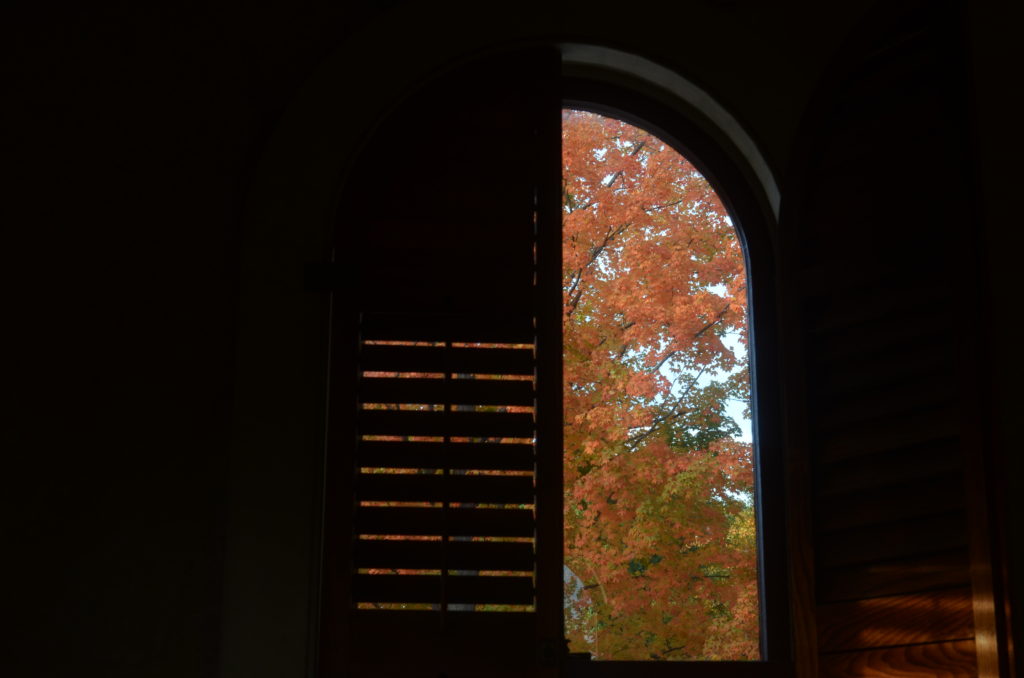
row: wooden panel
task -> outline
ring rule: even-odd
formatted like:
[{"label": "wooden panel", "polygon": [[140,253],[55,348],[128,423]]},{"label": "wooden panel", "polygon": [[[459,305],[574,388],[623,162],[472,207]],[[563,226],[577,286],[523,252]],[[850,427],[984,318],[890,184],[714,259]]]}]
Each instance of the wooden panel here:
[{"label": "wooden panel", "polygon": [[528,413],[472,412],[429,412],[386,410],[361,410],[358,416],[358,424],[361,435],[419,436],[437,436],[499,438],[503,437],[529,439],[534,437],[534,426],[533,415]]},{"label": "wooden panel", "polygon": [[[346,677],[383,678],[388,675],[397,678],[438,678],[444,669],[449,675],[486,676],[490,678],[520,678],[524,675],[536,675],[525,670],[523,665],[535,660],[531,652],[510,652],[509,647],[530,648],[536,643],[535,613],[520,611],[497,614],[472,612],[449,611],[443,621],[439,612],[380,610],[352,610],[355,624],[361,631],[360,643],[352,649],[352,654],[368,664],[363,671],[345,672]],[[436,655],[439,650],[446,653],[443,661],[434,666],[425,659]],[[481,669],[481,664],[493,663],[497,657],[501,667]],[[382,665],[399,665],[392,673],[382,672]],[[451,668],[465,664],[465,671],[455,672]],[[396,638],[402,638],[400,646],[396,646]]]},{"label": "wooden panel", "polygon": [[975,644],[971,639],[941,643],[916,645],[873,650],[822,655],[820,659],[820,675],[824,678],[890,678],[894,676],[930,678],[976,678]]},{"label": "wooden panel", "polygon": [[449,535],[491,537],[534,537],[534,519],[532,509],[473,509],[465,508],[451,509],[446,512],[438,508],[359,507],[356,511],[356,530],[360,534],[405,535],[442,535],[446,528]]},{"label": "wooden panel", "polygon": [[[353,575],[353,601],[360,602],[417,603],[436,603],[442,600],[442,577],[438,575]],[[444,593],[449,603],[478,604],[507,604],[528,605],[533,603],[534,590],[532,577],[496,576],[481,577],[475,576],[448,576],[444,583]]]},{"label": "wooden panel", "polygon": [[968,558],[966,547],[952,551],[874,563],[866,563],[842,568],[819,571],[817,579],[819,603],[823,603],[877,596],[883,596],[969,585]]},{"label": "wooden panel", "polygon": [[[446,253],[447,257],[435,259],[431,268],[424,267],[414,251],[398,251],[376,263],[364,262],[366,266],[373,266],[373,275],[364,274],[363,284],[357,290],[357,301],[366,311],[406,311],[412,309],[442,311],[478,309],[488,303],[520,313],[528,311],[531,303],[532,273],[528,268],[533,262],[525,256],[519,267],[513,267],[513,261],[493,256],[488,261],[477,251],[476,259],[464,260],[450,258],[452,253]],[[489,280],[487,285],[466,285],[466,279]]]},{"label": "wooden panel", "polygon": [[[523,223],[492,221],[494,227],[501,230],[502,240],[500,249],[486,239],[479,222],[457,222],[440,214],[435,221],[419,219],[416,224],[382,219],[370,219],[364,222],[367,236],[364,242],[380,253],[376,261],[389,262],[392,255],[400,268],[430,269],[440,264],[455,261],[460,265],[452,274],[457,275],[463,270],[508,268],[522,271],[524,262],[528,267],[532,262],[533,231]],[[386,239],[400,233],[405,239],[400,243]],[[378,275],[377,270],[364,272],[371,276]],[[436,224],[445,228],[430,228]]]},{"label": "wooden panel", "polygon": [[862,426],[866,423],[882,419],[905,416],[915,412],[939,409],[956,401],[956,385],[944,374],[926,374],[904,383],[887,382],[874,389],[828,403],[817,422],[820,430],[830,432],[852,427]]},{"label": "wooden panel", "polygon": [[446,341],[508,343],[533,343],[535,334],[533,316],[529,313],[518,315],[509,312],[498,315],[482,314],[439,314],[393,313],[389,314],[363,313],[360,327],[363,340]]},{"label": "wooden panel", "polygon": [[948,4],[913,0],[888,4],[861,31],[874,42],[847,52],[854,60],[830,78],[836,87],[818,102],[819,126],[809,134],[800,233],[793,244],[810,267],[803,275],[801,312],[805,347],[812,473],[816,486],[813,501],[820,666],[808,676],[975,676],[961,440],[964,409],[958,398],[961,334],[953,313],[965,303],[958,225],[966,218],[963,199],[935,200],[936,195],[956,195],[963,178],[962,138],[950,124],[954,101],[949,69],[936,47],[953,37],[945,31],[955,18]]},{"label": "wooden panel", "polygon": [[896,451],[902,448],[924,444],[949,438],[960,432],[960,422],[955,410],[943,407],[938,409],[895,418],[860,428],[828,436],[823,435],[819,455],[820,460],[827,462],[863,455]]},{"label": "wooden panel", "polygon": [[[927,129],[926,116],[921,115],[919,102],[908,102],[906,98],[894,97],[892,90],[875,91],[874,96],[865,96],[859,99],[846,98],[837,108],[835,116],[828,123],[828,141],[821,150],[825,151],[820,167],[823,172],[836,173],[850,170],[851,165],[862,167],[878,164],[877,148],[892,148],[894,157],[924,130],[903,127],[894,129],[895,126],[885,124],[888,120],[877,115],[877,110],[864,110],[868,106],[877,104],[880,97],[892,97],[888,102],[888,114],[904,116],[916,113],[922,122],[921,126]],[[912,89],[922,83],[921,74],[915,74],[918,80],[900,83],[903,89]],[[849,160],[845,165],[841,162],[842,157]],[[916,93],[921,93],[919,86]]]},{"label": "wooden panel", "polygon": [[840,363],[832,365],[827,371],[816,375],[816,382],[824,397],[837,398],[847,393],[864,391],[884,385],[901,383],[939,372],[948,371],[949,361],[955,349],[951,341],[930,342],[887,347],[875,353],[846,358]]},{"label": "wooden panel", "polygon": [[[907,87],[906,79],[914,76],[921,72],[930,73],[935,57],[935,34],[930,30],[934,8],[925,5],[916,7],[911,6],[903,9],[903,17],[897,24],[889,27],[865,53],[856,66],[847,73],[844,90],[845,98],[853,102],[868,99],[872,107],[889,103],[891,98],[903,93]],[[871,101],[870,96],[875,93],[882,94],[883,101]]]},{"label": "wooden panel", "polygon": [[926,516],[947,513],[953,509],[964,508],[963,477],[958,474],[950,474],[899,485],[894,485],[835,496],[818,501],[815,519],[815,529],[819,532],[829,532]]},{"label": "wooden panel", "polygon": [[533,381],[482,379],[412,379],[364,378],[359,382],[358,395],[360,401],[366,403],[422,403],[426,404],[443,403],[473,405],[532,406],[534,402]]},{"label": "wooden panel", "polygon": [[438,541],[377,540],[360,540],[356,542],[354,558],[356,568],[413,569],[440,569],[444,567],[457,570],[489,570],[532,571],[534,566],[534,548],[532,543],[522,542],[478,542],[450,541],[446,543]]},{"label": "wooden panel", "polygon": [[356,497],[362,501],[374,501],[475,502],[493,504],[532,504],[534,500],[533,478],[529,476],[488,476],[404,474],[361,474],[356,481]]},{"label": "wooden panel", "polygon": [[[467,274],[490,278],[490,284],[528,291],[532,284],[532,276],[529,269],[532,262],[531,242],[526,244],[516,243],[518,251],[486,251],[467,249],[463,247],[446,247],[446,243],[437,243],[435,248],[393,247],[379,248],[377,261],[362,262],[365,267],[362,274],[370,278],[367,282],[389,283],[398,288],[403,280],[414,281],[414,276],[419,276],[420,289],[452,287],[466,287]],[[372,298],[377,290],[382,289],[368,284],[359,291],[366,297]],[[532,235],[527,227],[526,234]],[[373,269],[367,268],[372,263]]]},{"label": "wooden panel", "polygon": [[534,357],[532,349],[484,348],[452,348],[380,345],[364,345],[360,350],[359,361],[360,369],[368,371],[485,374],[534,375]]},{"label": "wooden panel", "polygon": [[973,633],[971,589],[966,587],[908,595],[881,597],[822,605],[818,613],[818,632],[819,644],[822,651],[834,651],[882,647],[963,639],[971,637]]},{"label": "wooden panel", "polygon": [[913,555],[951,550],[965,546],[967,542],[966,518],[962,512],[852,530],[823,535],[818,538],[819,565],[826,568],[902,558]]},{"label": "wooden panel", "polygon": [[[921,322],[908,323],[906,328],[895,327],[889,320],[919,320],[938,318],[944,322],[950,319],[949,311],[942,305],[949,283],[924,272],[916,278],[908,280],[898,271],[870,269],[873,274],[867,278],[863,272],[854,273],[854,285],[841,291],[828,294],[828,304],[822,303],[813,295],[826,293],[828,288],[807,290],[809,298],[805,302],[811,333],[825,338],[824,355],[841,354],[847,351],[870,350],[878,343],[897,343],[913,336],[920,336],[912,326]],[[839,186],[845,203],[850,197],[849,186]],[[832,252],[831,257],[845,257],[849,252]],[[853,176],[840,176],[832,178],[849,179]],[[858,340],[868,342],[859,345]]]},{"label": "wooden panel", "polygon": [[816,491],[820,497],[911,481],[926,482],[929,478],[939,475],[962,471],[963,465],[959,443],[955,437],[877,455],[868,455],[819,464]]},{"label": "wooden panel", "polygon": [[[488,287],[456,287],[457,281],[449,280],[446,287],[425,285],[423,281],[423,275],[408,269],[390,269],[395,285],[390,288],[369,289],[364,285],[350,295],[350,299],[359,304],[360,310],[367,313],[396,314],[417,312],[434,314],[457,313],[470,313],[476,309],[484,307],[496,307],[504,309],[517,316],[532,312],[532,290],[503,281],[492,284]],[[478,338],[472,334],[452,337],[449,332],[448,339],[462,342],[491,341],[499,343],[529,343],[531,338],[525,337],[522,342],[514,341],[512,336],[499,337],[494,339]],[[429,340],[410,331],[410,337],[402,339],[410,341]],[[445,341],[444,336],[437,341]]]},{"label": "wooden panel", "polygon": [[359,465],[367,467],[476,469],[481,470],[532,470],[534,466],[534,448],[531,444],[466,443],[363,441],[357,446],[357,460]]},{"label": "wooden panel", "polygon": [[[822,364],[837,362],[853,357],[901,346],[940,341],[932,331],[934,327],[953,326],[946,300],[942,298],[936,299],[926,296],[914,302],[911,308],[894,309],[891,315],[873,318],[871,322],[866,322],[867,318],[856,317],[859,324],[813,331],[815,342],[810,348],[810,357],[815,363]],[[807,303],[820,303],[815,298]],[[855,318],[847,318],[847,322],[853,323]],[[837,303],[830,299],[829,304]],[[878,295],[884,297],[884,291]]]}]

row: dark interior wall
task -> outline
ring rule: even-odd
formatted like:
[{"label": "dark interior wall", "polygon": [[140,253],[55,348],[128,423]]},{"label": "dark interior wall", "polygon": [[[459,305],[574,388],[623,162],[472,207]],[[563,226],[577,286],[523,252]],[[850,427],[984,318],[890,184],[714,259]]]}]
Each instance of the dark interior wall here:
[{"label": "dark interior wall", "polygon": [[5,246],[5,335],[10,341],[5,377],[14,411],[3,456],[14,464],[4,472],[15,540],[4,548],[16,570],[10,577],[15,647],[0,663],[19,666],[11,675],[218,675],[228,450],[234,376],[241,211],[256,157],[294,87],[318,59],[320,23],[305,21],[287,3],[267,15],[179,3],[78,7],[22,5],[3,11]]},{"label": "dark interior wall", "polygon": [[[498,4],[485,17],[478,3],[280,3],[268,9],[177,3],[83,9],[30,6],[5,9],[3,28],[5,194],[7,323],[12,421],[5,446],[9,477],[12,613],[18,675],[296,675],[306,666],[315,542],[318,443],[321,433],[324,300],[303,289],[303,264],[325,260],[335,209],[331,196],[366,128],[423,70],[497,40],[543,37],[603,43],[662,61],[707,90],[746,127],[778,174],[786,174],[803,111],[827,65],[869,3],[702,1],[672,4],[588,2]],[[1008,21],[973,9],[980,160],[993,314],[1018,307],[1009,240],[1015,237],[1007,145],[1016,120],[1001,95]],[[1016,402],[1009,322],[986,323],[993,355],[992,423],[1001,450],[1013,450]],[[1006,453],[1006,497],[1019,490],[1020,462]],[[338,117],[337,131],[318,139],[329,113]],[[303,119],[317,120],[303,135]]]}]

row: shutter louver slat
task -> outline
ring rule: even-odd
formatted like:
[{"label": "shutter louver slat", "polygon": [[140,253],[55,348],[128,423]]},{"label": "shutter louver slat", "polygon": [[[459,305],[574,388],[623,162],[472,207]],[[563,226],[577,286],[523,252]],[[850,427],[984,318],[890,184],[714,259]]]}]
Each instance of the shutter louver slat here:
[{"label": "shutter louver slat", "polygon": [[534,364],[532,349],[506,348],[457,348],[379,345],[364,345],[360,354],[361,370],[388,373],[441,373],[533,376]]},{"label": "shutter louver slat", "polygon": [[364,435],[385,436],[446,436],[454,437],[530,439],[534,435],[532,414],[518,413],[464,412],[453,413],[445,412],[422,412],[370,410],[359,413],[359,424]]},{"label": "shutter louver slat", "polygon": [[362,329],[365,334],[384,341],[443,341],[450,336],[457,336],[468,342],[480,342],[529,344],[534,341],[533,319],[529,313],[506,313],[494,315],[484,313],[474,314],[438,313],[394,313],[365,313],[362,320]]},{"label": "shutter louver slat", "polygon": [[409,442],[375,441],[363,441],[360,445],[357,460],[359,467],[402,468],[440,468],[520,471],[534,469],[534,446],[526,444]]},{"label": "shutter louver slat", "polygon": [[449,568],[457,570],[500,570],[524,572],[532,570],[534,557],[532,544],[524,542],[495,542],[491,541],[451,542],[446,547],[439,541],[389,540],[361,540],[356,544],[355,565],[357,569],[369,568],[396,569],[400,567],[424,570],[441,569],[446,555]]},{"label": "shutter louver slat", "polygon": [[[478,405],[523,406],[532,407],[534,400],[532,381],[456,379],[449,382],[446,387],[449,397],[456,404],[471,403]],[[437,395],[438,389],[437,379],[414,379],[375,378],[362,380],[361,391],[364,402],[388,404],[415,403],[429,404],[430,398]]]},{"label": "shutter louver slat", "polygon": [[356,535],[440,535],[446,531],[451,536],[533,538],[535,528],[533,511],[529,509],[480,509],[458,508],[446,512],[439,508],[374,507],[358,507],[355,516]]},{"label": "shutter louver slat", "polygon": [[357,482],[357,499],[368,501],[439,502],[503,504],[533,504],[534,495],[532,477],[514,476],[479,476],[457,475],[446,477],[442,475],[402,474],[361,474]]},{"label": "shutter louver slat", "polygon": [[957,550],[967,545],[966,520],[960,511],[953,509],[945,513],[884,525],[874,525],[869,528],[854,529],[822,535],[818,539],[821,546],[819,560],[824,570],[875,562],[891,561],[926,554]]}]

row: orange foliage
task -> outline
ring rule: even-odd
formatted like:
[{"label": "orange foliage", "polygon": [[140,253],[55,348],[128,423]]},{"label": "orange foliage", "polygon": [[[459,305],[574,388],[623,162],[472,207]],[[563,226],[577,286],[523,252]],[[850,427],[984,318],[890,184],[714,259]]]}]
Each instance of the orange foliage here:
[{"label": "orange foliage", "polygon": [[746,290],[742,250],[719,197],[689,162],[658,139],[626,123],[583,112],[563,112],[563,241],[566,627],[573,651],[589,651],[598,659],[758,659],[758,604],[751,446],[734,438],[740,430],[726,412],[727,400],[749,400],[746,355],[736,355],[722,340],[730,334],[746,345]]}]

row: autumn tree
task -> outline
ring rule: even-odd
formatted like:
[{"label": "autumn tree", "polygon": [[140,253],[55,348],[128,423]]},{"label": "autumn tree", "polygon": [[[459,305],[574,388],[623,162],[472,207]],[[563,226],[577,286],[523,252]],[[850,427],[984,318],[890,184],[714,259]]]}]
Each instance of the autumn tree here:
[{"label": "autumn tree", "polygon": [[657,138],[624,122],[578,111],[563,111],[563,234],[566,625],[572,651],[589,651],[598,659],[758,659],[758,605],[751,445],[742,441],[729,402],[748,402],[744,261],[737,235],[718,196],[692,164]]}]

